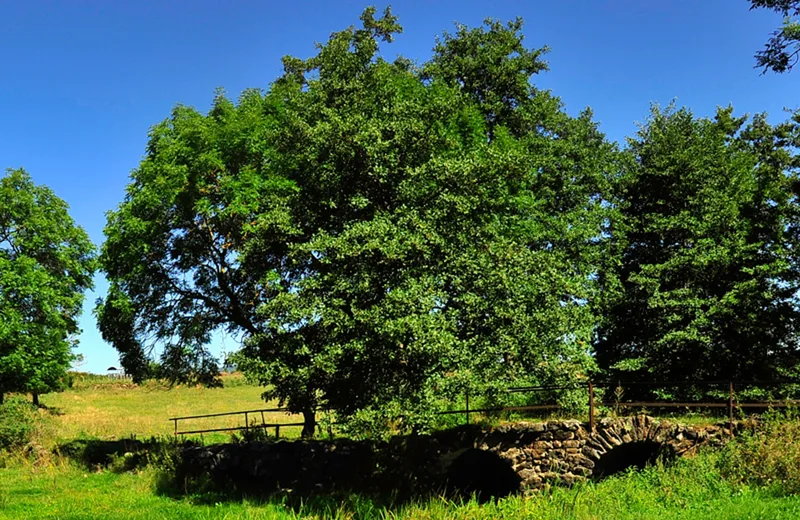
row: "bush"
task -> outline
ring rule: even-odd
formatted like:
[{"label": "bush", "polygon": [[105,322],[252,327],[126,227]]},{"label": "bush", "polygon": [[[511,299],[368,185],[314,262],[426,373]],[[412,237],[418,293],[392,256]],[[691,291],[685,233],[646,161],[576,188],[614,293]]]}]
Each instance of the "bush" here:
[{"label": "bush", "polygon": [[22,397],[10,397],[0,407],[0,450],[8,450],[26,445],[30,442],[34,432],[38,416],[36,408]]},{"label": "bush", "polygon": [[800,493],[800,419],[794,411],[787,414],[773,414],[754,430],[741,433],[721,451],[719,460],[720,470],[724,476],[736,482],[770,487],[782,493],[791,494]]}]

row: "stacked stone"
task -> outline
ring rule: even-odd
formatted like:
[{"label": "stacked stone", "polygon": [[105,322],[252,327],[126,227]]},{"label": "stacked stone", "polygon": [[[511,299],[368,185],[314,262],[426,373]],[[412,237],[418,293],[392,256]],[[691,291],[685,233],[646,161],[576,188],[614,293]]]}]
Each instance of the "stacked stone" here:
[{"label": "stacked stone", "polygon": [[663,446],[667,454],[678,456],[693,452],[702,444],[720,445],[729,434],[723,426],[693,427],[674,424],[647,416],[640,416],[615,419],[605,418],[598,422],[594,433],[590,432],[588,424],[573,420],[532,423],[522,422],[500,426],[488,432],[474,444],[476,448],[493,452],[507,461],[522,480],[522,490],[535,490],[554,484],[569,485],[590,478],[596,465],[602,457],[615,448],[630,443],[649,441]]}]

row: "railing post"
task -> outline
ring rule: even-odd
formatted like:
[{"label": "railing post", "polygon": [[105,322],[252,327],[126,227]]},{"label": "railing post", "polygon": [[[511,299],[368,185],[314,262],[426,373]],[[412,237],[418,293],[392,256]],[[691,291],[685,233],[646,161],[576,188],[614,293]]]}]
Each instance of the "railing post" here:
[{"label": "railing post", "polygon": [[261,413],[262,422],[262,426],[265,425],[265,419],[263,410],[259,413]]},{"label": "railing post", "polygon": [[733,418],[734,396],[734,386],[733,382],[729,382],[729,401],[728,405],[729,411],[729,430],[732,438],[734,434]]},{"label": "railing post", "polygon": [[249,421],[248,412],[244,412],[245,418],[245,428],[248,429],[249,429]]},{"label": "railing post", "polygon": [[466,424],[468,425],[470,421],[469,414],[469,391],[467,390],[465,394],[465,410]]},{"label": "railing post", "polygon": [[279,438],[280,434],[280,425],[276,425],[275,427],[275,431],[276,439]]},{"label": "railing post", "polygon": [[177,436],[178,432],[178,420],[176,417],[174,420],[174,435]]},{"label": "railing post", "polygon": [[590,380],[589,385],[589,418],[590,432],[593,433],[595,432],[595,422],[594,417],[595,413],[594,396],[594,385]]}]

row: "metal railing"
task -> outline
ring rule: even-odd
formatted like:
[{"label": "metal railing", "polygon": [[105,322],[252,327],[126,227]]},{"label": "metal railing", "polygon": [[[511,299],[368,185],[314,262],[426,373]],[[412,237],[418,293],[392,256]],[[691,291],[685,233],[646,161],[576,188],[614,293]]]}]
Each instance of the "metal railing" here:
[{"label": "metal railing", "polygon": [[[656,382],[627,381],[605,382],[585,382],[562,386],[533,386],[508,388],[505,392],[516,393],[555,392],[586,389],[588,408],[588,419],[590,430],[594,432],[599,406],[618,409],[633,408],[706,408],[727,409],[730,432],[734,432],[734,411],[742,409],[800,407],[800,399],[774,399],[767,401],[741,401],[737,399],[736,388],[744,386],[760,388],[790,385],[796,385],[800,392],[800,381],[790,380],[780,381],[741,382],[725,381],[678,381]],[[275,438],[280,437],[281,428],[304,426],[304,422],[285,422],[281,423],[267,422],[264,414],[280,412],[291,414],[286,408],[259,409],[169,418],[174,424],[174,435],[185,435],[255,429],[275,429]],[[597,389],[621,388],[639,386],[648,386],[654,388],[674,388],[679,386],[704,387],[725,385],[727,391],[725,400],[711,401],[641,400],[629,401],[596,399]],[[464,415],[466,423],[470,424],[470,414],[536,411],[555,411],[566,409],[558,403],[547,403],[526,405],[470,408],[470,397],[468,392],[465,396],[465,405],[463,409],[449,410],[436,412],[437,415]],[[204,429],[179,430],[179,422],[183,421],[221,417],[226,416],[244,416],[244,425]],[[252,416],[262,421],[249,422]]]},{"label": "metal railing", "polygon": [[[618,409],[635,408],[726,408],[730,432],[734,430],[734,414],[737,409],[760,409],[800,407],[800,399],[774,399],[766,401],[740,401],[736,395],[736,386],[745,386],[758,388],[794,385],[800,387],[800,381],[792,380],[781,380],[779,381],[746,381],[742,382],[724,381],[682,381],[648,382],[635,381],[595,382],[589,381],[566,386],[534,386],[509,388],[505,392],[512,393],[537,392],[553,392],[585,389],[587,393],[588,409],[588,419],[590,430],[594,432],[597,415],[597,407],[606,407]],[[702,387],[726,385],[727,399],[723,401],[649,400],[624,401],[620,400],[596,400],[596,392],[597,388],[619,388],[635,386],[647,386],[655,388],[671,388],[682,386]],[[463,414],[468,425],[472,413],[499,413],[511,411],[532,411],[561,410],[566,409],[558,403],[540,404],[521,406],[506,406],[483,408],[470,408],[468,393],[465,397],[465,407],[461,409],[436,412],[440,415],[452,415]]]},{"label": "metal railing", "polygon": [[[169,418],[174,424],[174,436],[182,435],[197,434],[233,431],[255,429],[267,429],[274,428],[275,432],[275,438],[280,437],[280,431],[282,427],[289,427],[304,426],[304,422],[287,422],[281,423],[267,422],[264,414],[278,412],[291,413],[285,408],[269,408],[263,409],[249,410],[199,415]],[[189,420],[222,417],[227,416],[244,416],[244,425],[217,428],[203,429],[198,429],[179,431],[179,422]],[[261,422],[250,422],[250,417],[258,418],[260,416]]]}]

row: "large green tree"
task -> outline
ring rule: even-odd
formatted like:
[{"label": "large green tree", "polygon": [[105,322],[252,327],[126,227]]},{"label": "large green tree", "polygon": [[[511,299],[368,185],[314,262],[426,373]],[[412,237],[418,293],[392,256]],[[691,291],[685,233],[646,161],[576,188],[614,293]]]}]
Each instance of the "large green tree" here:
[{"label": "large green tree", "polygon": [[778,73],[790,71],[800,58],[800,13],[800,0],[750,0],[751,9],[764,8],[774,11],[782,15],[784,19],[782,26],[774,32],[765,45],[765,48],[755,55],[757,67],[761,67],[764,71],[771,70]]},{"label": "large green tree", "polygon": [[8,171],[0,180],[0,402],[4,392],[29,392],[35,395],[61,389],[70,364],[74,357],[72,353],[85,291],[92,287],[92,276],[95,268],[94,247],[83,229],[75,225],[68,213],[68,205],[45,186],[37,186],[23,169]]},{"label": "large green tree", "polygon": [[719,109],[714,119],[696,118],[687,110],[655,109],[637,135],[629,140],[628,157],[618,189],[619,218],[614,222],[612,241],[617,250],[603,275],[606,306],[597,346],[598,362],[615,377],[637,380],[765,380],[789,373],[798,363],[798,252],[798,158],[794,153],[798,144],[797,119],[772,127],[763,116],[735,118],[730,108]]},{"label": "large green tree", "polygon": [[475,30],[461,27],[438,42],[433,59],[419,67],[402,57],[390,63],[380,57],[379,47],[401,29],[389,9],[377,19],[373,8],[364,11],[361,27],[334,33],[311,59],[284,58],[285,72],[265,94],[247,91],[235,105],[220,95],[207,116],[182,106],[152,132],[147,156],[135,174],[125,201],[110,217],[102,259],[113,288],[99,310],[101,330],[123,353],[123,363],[144,365],[147,336],[166,347],[164,360],[179,373],[200,373],[211,331],[222,326],[243,337],[245,346],[236,361],[274,397],[306,416],[305,434],[313,433],[316,409],[333,408],[341,420],[377,423],[402,418],[406,427],[423,425],[436,399],[471,389],[499,388],[513,381],[569,381],[593,369],[589,348],[596,272],[609,206],[603,203],[608,176],[613,173],[616,151],[597,130],[588,111],[575,118],[566,114],[557,98],[530,85],[532,75],[545,69],[541,50],[529,50],[522,44],[521,21],[506,24],[490,21]]}]

